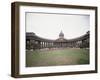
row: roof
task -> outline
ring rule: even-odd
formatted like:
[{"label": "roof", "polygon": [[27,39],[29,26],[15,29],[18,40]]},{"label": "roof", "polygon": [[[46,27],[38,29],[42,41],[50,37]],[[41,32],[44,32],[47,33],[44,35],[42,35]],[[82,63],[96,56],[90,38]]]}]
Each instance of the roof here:
[{"label": "roof", "polygon": [[59,38],[54,41],[56,42],[64,42],[68,41],[64,38]]},{"label": "roof", "polygon": [[30,33],[26,33],[26,39],[32,39],[40,41],[44,41],[53,42],[54,40],[43,38],[38,36],[34,33],[32,32],[28,32]]}]

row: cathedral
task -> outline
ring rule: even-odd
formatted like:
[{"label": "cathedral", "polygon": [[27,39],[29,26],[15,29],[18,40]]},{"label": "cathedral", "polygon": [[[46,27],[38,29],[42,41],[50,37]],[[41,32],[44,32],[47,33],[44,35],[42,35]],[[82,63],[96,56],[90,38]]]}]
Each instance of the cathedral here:
[{"label": "cathedral", "polygon": [[86,32],[87,33],[83,35],[73,39],[68,39],[68,41],[65,37],[64,39],[64,33],[61,31],[59,34],[59,38],[54,40],[42,38],[42,37],[36,35],[35,33],[31,32],[27,32],[26,35],[26,49],[28,50],[32,50],[30,49],[34,50],[38,49],[42,49],[49,48],[47,49],[56,48],[89,48],[89,32],[90,31]]}]

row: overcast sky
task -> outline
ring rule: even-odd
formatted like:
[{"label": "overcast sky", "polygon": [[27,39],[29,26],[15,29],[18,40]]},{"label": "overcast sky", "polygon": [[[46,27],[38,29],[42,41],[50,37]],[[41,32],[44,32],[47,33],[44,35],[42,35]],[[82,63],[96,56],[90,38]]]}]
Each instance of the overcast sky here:
[{"label": "overcast sky", "polygon": [[67,15],[61,14],[50,14],[44,13],[46,14],[42,13],[26,13],[26,32],[33,32],[37,35],[44,38],[51,39],[57,39],[59,36],[60,31],[61,33],[61,29],[64,34],[64,36],[66,39],[70,39],[78,37],[85,34],[88,30],[89,32],[90,24],[90,16],[88,15],[77,15],[65,14]]}]

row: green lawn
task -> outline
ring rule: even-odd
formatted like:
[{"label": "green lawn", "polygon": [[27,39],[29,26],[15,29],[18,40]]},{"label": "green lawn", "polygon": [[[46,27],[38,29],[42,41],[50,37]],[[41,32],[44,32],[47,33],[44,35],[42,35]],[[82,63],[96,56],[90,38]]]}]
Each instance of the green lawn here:
[{"label": "green lawn", "polygon": [[34,51],[26,51],[26,67],[30,67],[41,66],[50,66],[65,65],[72,65],[85,64],[89,64],[89,50],[87,49],[81,49],[67,48],[69,49],[65,49],[53,50],[46,50],[42,51],[38,50]]}]

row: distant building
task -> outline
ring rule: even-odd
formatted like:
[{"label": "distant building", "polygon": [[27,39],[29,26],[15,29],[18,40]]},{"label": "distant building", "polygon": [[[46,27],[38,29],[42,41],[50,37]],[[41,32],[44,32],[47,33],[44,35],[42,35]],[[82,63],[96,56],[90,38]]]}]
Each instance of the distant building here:
[{"label": "distant building", "polygon": [[59,38],[55,40],[53,40],[42,38],[38,36],[34,33],[33,32],[27,33],[26,34],[26,49],[30,50],[31,49],[35,50],[36,49],[52,48],[89,48],[89,35],[90,35],[89,31],[85,34],[76,38],[72,39],[68,39],[68,40],[64,38],[64,33],[61,31],[59,35]]}]

